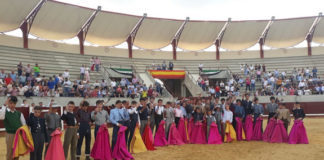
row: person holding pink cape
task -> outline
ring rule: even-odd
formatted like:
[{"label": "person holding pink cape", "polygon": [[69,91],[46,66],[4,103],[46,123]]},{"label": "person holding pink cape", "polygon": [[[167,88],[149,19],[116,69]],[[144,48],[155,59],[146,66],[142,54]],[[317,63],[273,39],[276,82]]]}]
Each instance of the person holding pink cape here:
[{"label": "person holding pink cape", "polygon": [[260,102],[259,101],[257,97],[254,100],[254,104],[253,102],[252,107],[254,118],[254,124],[252,140],[254,140],[258,141],[262,140],[262,135],[263,129],[262,125],[263,121],[262,115],[264,114],[264,109],[262,105],[258,103]]},{"label": "person holding pink cape", "polygon": [[168,139],[168,144],[171,145],[181,145],[185,144],[182,139],[182,138],[179,133],[176,127],[176,124],[174,123],[172,123],[170,127]]},{"label": "person holding pink cape", "polygon": [[154,139],[154,146],[166,146],[168,143],[166,139],[165,133],[165,129],[164,124],[165,126],[165,122],[166,121],[162,120],[159,125],[158,130],[156,132]]},{"label": "person holding pink cape", "polygon": [[288,141],[288,135],[286,130],[284,126],[284,122],[282,120],[278,119],[274,127],[272,134],[271,133],[270,143],[287,143]]},{"label": "person holding pink cape", "polygon": [[242,104],[241,100],[239,98],[237,101],[236,99],[235,112],[234,110],[236,125],[235,129],[236,127],[237,140],[240,141],[241,141],[246,139],[245,133],[243,127],[243,120],[245,116],[245,111],[241,104]]},{"label": "person holding pink cape", "polygon": [[270,118],[270,119],[262,136],[263,137],[263,141],[268,142],[270,142],[271,137],[276,124],[276,119],[274,118]]},{"label": "person holding pink cape", "polygon": [[134,159],[130,153],[128,151],[126,144],[125,133],[127,129],[127,127],[125,126],[120,126],[118,132],[117,142],[116,143],[112,153],[112,157],[117,160],[127,160]]},{"label": "person holding pink cape", "polygon": [[194,126],[192,132],[192,136],[191,143],[196,144],[205,144],[206,142],[206,136],[203,124],[202,122],[204,117],[203,113],[201,112],[201,108],[197,107],[193,115],[194,119]]},{"label": "person holding pink cape", "polygon": [[296,102],[292,111],[295,119],[294,124],[290,132],[289,137],[289,144],[307,144],[309,143],[305,127],[304,128],[303,119],[305,118],[305,114],[303,109],[300,107],[300,103],[298,102]]},{"label": "person holding pink cape", "polygon": [[61,138],[62,132],[58,129],[57,129],[49,136],[53,137],[51,139],[51,143],[50,141],[49,146],[45,156],[45,160],[65,160],[65,157],[62,143]]},{"label": "person holding pink cape", "polygon": [[187,124],[186,125],[187,121],[185,118],[180,118],[179,123],[177,128],[182,139],[184,143],[189,143],[189,139],[187,127],[186,128]]},{"label": "person holding pink cape", "polygon": [[218,130],[218,127],[216,123],[216,119],[214,115],[212,115],[212,111],[210,110],[209,109],[207,113],[208,115],[206,116],[207,130],[207,143],[210,144],[221,144],[222,142],[222,138]]},{"label": "person holding pink cape", "polygon": [[102,160],[112,160],[111,150],[110,145],[109,134],[107,126],[104,124],[102,124],[98,130],[98,132],[92,149],[90,154],[92,158]]}]

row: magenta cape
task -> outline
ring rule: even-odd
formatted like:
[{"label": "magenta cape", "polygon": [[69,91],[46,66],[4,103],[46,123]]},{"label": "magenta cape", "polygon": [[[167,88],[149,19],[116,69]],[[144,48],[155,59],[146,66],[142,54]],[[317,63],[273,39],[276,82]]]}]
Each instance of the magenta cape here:
[{"label": "magenta cape", "polygon": [[245,133],[243,129],[243,125],[239,117],[235,117],[236,123],[236,128],[237,140],[240,141],[245,140],[246,138]]},{"label": "magenta cape", "polygon": [[246,137],[247,142],[248,141],[252,140],[253,134],[253,124],[252,117],[251,115],[247,115],[246,120],[245,118],[244,129]]},{"label": "magenta cape", "polygon": [[253,129],[253,133],[252,140],[254,140],[258,141],[262,140],[262,125],[263,119],[260,117],[259,116],[256,120],[256,121],[255,125]]},{"label": "magenta cape", "polygon": [[165,122],[166,121],[162,120],[159,125],[158,130],[156,132],[154,139],[154,146],[164,146],[168,144],[168,143],[165,136],[165,128],[164,126]]},{"label": "magenta cape", "polygon": [[174,123],[172,123],[170,127],[169,133],[168,144],[171,145],[181,145],[185,144],[182,139],[182,138],[179,133],[176,127],[176,124]]},{"label": "magenta cape", "polygon": [[204,128],[205,128],[202,123],[203,122],[196,122],[192,131],[192,136],[191,143],[196,144],[206,144],[206,134]]},{"label": "magenta cape", "polygon": [[309,143],[307,135],[306,130],[305,128],[302,120],[296,120],[295,119],[294,124],[290,132],[289,137],[289,144],[307,144]]},{"label": "magenta cape", "polygon": [[187,127],[186,123],[186,119],[182,118],[181,118],[178,125],[178,128],[177,128],[182,139],[184,143],[189,143],[189,138],[187,133],[187,129],[186,125]]},{"label": "magenta cape", "polygon": [[148,151],[149,150],[155,150],[153,143],[154,143],[153,139],[152,132],[149,125],[146,125],[145,129],[142,136],[143,141]]},{"label": "magenta cape", "polygon": [[273,143],[287,143],[288,141],[288,135],[286,129],[285,129],[283,121],[279,120],[277,120],[277,124],[276,122],[273,132],[271,136],[270,142]]},{"label": "magenta cape", "polygon": [[192,117],[189,121],[188,129],[189,141],[191,143],[192,143],[193,137],[194,124],[194,120]]},{"label": "magenta cape", "polygon": [[217,124],[214,122],[212,122],[211,126],[210,124],[209,135],[208,140],[208,144],[222,144],[222,138],[220,134],[219,133]]},{"label": "magenta cape", "polygon": [[268,142],[270,142],[271,136],[273,132],[276,122],[276,119],[272,118],[271,118],[268,124],[267,125],[267,126],[263,134],[263,141]]},{"label": "magenta cape", "polygon": [[106,125],[101,125],[98,131],[97,136],[90,154],[92,158],[96,159],[105,160],[111,160],[112,158],[110,144],[108,128],[107,129]]},{"label": "magenta cape", "polygon": [[130,153],[128,151],[127,147],[126,147],[125,132],[127,129],[128,128],[124,126],[120,126],[119,129],[118,134],[117,141],[114,148],[112,155],[113,158],[117,160],[127,160],[134,159]]},{"label": "magenta cape", "polygon": [[62,132],[60,130],[56,130],[51,134],[51,138],[52,137],[46,154],[45,159],[46,160],[65,160],[65,157],[63,147],[61,140],[61,138]]}]

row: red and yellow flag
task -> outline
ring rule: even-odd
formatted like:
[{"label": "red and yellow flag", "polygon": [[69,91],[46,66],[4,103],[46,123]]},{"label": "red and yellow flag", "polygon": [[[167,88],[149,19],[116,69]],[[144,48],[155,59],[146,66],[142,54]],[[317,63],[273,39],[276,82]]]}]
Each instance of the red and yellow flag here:
[{"label": "red and yellow flag", "polygon": [[184,79],[185,77],[185,71],[183,70],[171,70],[173,71],[169,70],[149,70],[150,74],[151,72],[152,77],[162,79]]}]

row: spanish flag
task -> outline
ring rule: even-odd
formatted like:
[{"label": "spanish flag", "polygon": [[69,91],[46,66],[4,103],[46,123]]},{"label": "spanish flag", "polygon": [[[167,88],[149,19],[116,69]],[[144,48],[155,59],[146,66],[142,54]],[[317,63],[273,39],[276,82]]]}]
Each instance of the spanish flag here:
[{"label": "spanish flag", "polygon": [[171,70],[173,71],[169,70],[149,70],[150,74],[151,72],[152,77],[162,79],[184,79],[185,77],[185,71],[183,70]]}]

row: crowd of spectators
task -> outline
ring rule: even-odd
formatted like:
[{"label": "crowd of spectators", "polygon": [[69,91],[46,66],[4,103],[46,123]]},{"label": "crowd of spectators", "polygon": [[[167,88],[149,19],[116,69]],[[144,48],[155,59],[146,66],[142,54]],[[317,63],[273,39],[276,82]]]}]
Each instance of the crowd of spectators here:
[{"label": "crowd of spectators", "polygon": [[231,73],[231,77],[225,81],[218,81],[214,84],[210,84],[207,76],[201,76],[198,78],[197,83],[203,90],[207,92],[211,95],[220,96],[224,96],[233,95],[238,96],[241,94],[240,89],[246,92],[253,92],[257,96],[270,96],[275,95],[279,96],[292,95],[302,95],[323,94],[324,90],[323,83],[318,75],[318,71],[316,67],[310,68],[311,67],[301,68],[294,68],[290,73],[284,70],[280,71],[277,68],[273,71],[267,71],[265,65],[250,65],[244,64],[246,65],[240,65],[241,74]]},{"label": "crowd of spectators", "polygon": [[17,66],[17,71],[14,70],[6,72],[3,68],[0,72],[0,96],[24,96],[28,98],[33,96],[44,97],[94,97],[98,98],[109,97],[129,97],[133,98],[140,97],[159,97],[162,93],[162,86],[158,83],[148,87],[144,84],[140,83],[135,76],[130,81],[124,77],[119,81],[113,80],[109,85],[104,79],[95,81],[94,83],[90,83],[90,72],[94,71],[98,72],[101,64],[99,59],[93,57],[90,63],[91,67],[90,69],[85,65],[80,66],[80,76],[77,80],[71,81],[69,70],[67,69],[61,74],[48,77],[41,75],[41,67],[36,63],[33,68],[29,63],[25,66],[20,62]]}]

